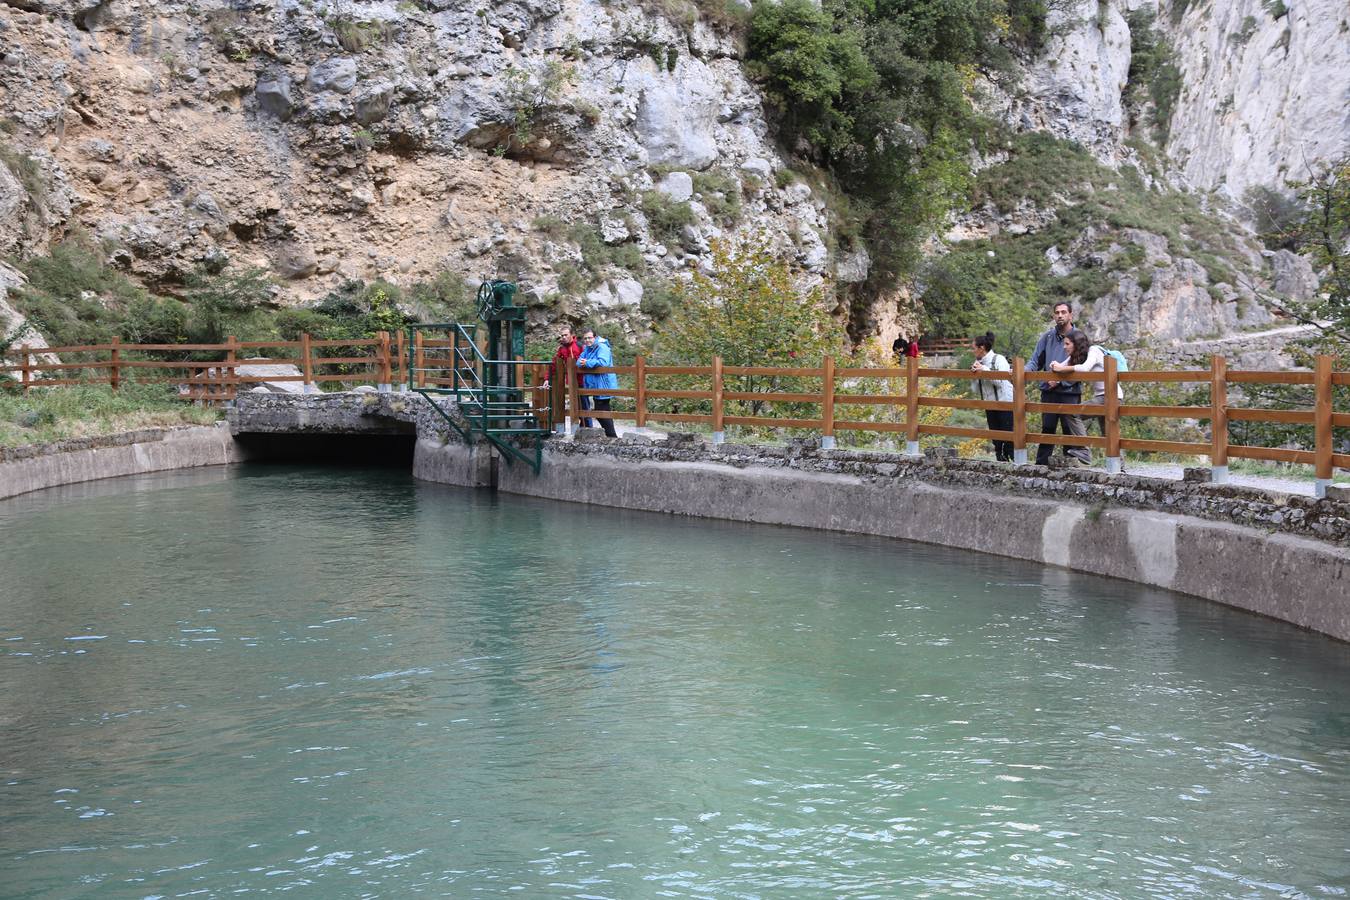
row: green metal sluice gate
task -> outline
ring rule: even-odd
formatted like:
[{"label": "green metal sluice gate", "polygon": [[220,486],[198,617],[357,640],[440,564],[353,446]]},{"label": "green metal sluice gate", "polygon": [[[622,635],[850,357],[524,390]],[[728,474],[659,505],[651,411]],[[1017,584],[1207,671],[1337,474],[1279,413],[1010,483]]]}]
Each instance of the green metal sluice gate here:
[{"label": "green metal sluice gate", "polygon": [[[542,444],[553,428],[552,404],[538,401],[537,387],[524,385],[525,311],[514,303],[516,284],[494,280],[482,282],[476,296],[480,323],[431,323],[411,325],[408,330],[408,388],[423,396],[437,413],[471,446],[480,435],[498,449],[509,465],[520,460],[538,474],[542,460]],[[454,398],[462,420],[458,420],[437,402],[438,397]]]}]

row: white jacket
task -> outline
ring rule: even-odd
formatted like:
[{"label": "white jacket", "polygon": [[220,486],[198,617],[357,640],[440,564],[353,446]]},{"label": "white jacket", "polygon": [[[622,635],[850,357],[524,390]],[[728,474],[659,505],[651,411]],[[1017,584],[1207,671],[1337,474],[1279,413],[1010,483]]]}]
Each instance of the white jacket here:
[{"label": "white jacket", "polygon": [[[981,399],[986,401],[1013,402],[1013,389],[1011,381],[977,379],[974,383],[974,389],[977,396]],[[987,371],[1010,372],[1011,366],[1005,357],[991,350],[980,360],[975,360],[975,366],[979,369]]]},{"label": "white jacket", "polygon": [[[1086,358],[1083,363],[1072,366],[1072,371],[1081,373],[1104,372],[1105,351],[1100,345],[1091,345]],[[1105,380],[1092,382],[1093,396],[1092,403],[1099,404],[1104,403],[1105,391]],[[1118,381],[1117,386],[1118,399],[1123,400],[1123,388]]]}]

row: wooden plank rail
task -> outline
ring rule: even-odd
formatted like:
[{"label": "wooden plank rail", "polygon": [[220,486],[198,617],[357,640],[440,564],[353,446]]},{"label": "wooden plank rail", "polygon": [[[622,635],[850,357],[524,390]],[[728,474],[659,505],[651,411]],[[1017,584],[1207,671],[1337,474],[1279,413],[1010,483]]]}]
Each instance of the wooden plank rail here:
[{"label": "wooden plank rail", "polygon": [[[1226,467],[1229,457],[1313,465],[1318,481],[1329,481],[1335,468],[1350,464],[1350,454],[1338,452],[1336,429],[1350,430],[1350,409],[1336,409],[1335,388],[1350,386],[1350,372],[1333,372],[1331,357],[1318,357],[1313,370],[1273,371],[1232,370],[1216,355],[1207,369],[1116,372],[1115,359],[1108,358],[1103,373],[1053,373],[1053,380],[1105,385],[1105,403],[1074,406],[1076,415],[1103,417],[1104,436],[1042,435],[1028,427],[1029,414],[1066,411],[1063,405],[1042,403],[1034,392],[1052,373],[1026,372],[1024,360],[1014,358],[1011,371],[1000,373],[920,366],[918,360],[906,357],[903,367],[845,367],[829,356],[813,367],[728,365],[716,357],[707,365],[656,365],[642,356],[632,364],[589,370],[588,374],[615,374],[623,386],[611,390],[584,388],[574,365],[543,390],[547,363],[514,360],[521,386],[538,394],[532,402],[561,423],[565,412],[580,420],[582,397],[609,396],[624,408],[611,412],[585,411],[587,418],[710,425],[719,436],[725,426],[811,429],[832,440],[840,432],[903,434],[912,443],[927,435],[1011,441],[1015,450],[1025,452],[1027,442],[1104,448],[1109,459],[1120,460],[1122,451],[1208,456],[1215,467]],[[308,392],[321,383],[455,385],[455,341],[415,329],[411,334],[382,332],[368,338],[269,340],[182,344],[127,344],[118,339],[99,344],[14,348],[0,367],[0,382],[20,391],[78,385],[183,384],[183,398],[203,402],[231,400],[240,387],[267,381],[302,382]],[[1123,436],[1123,421],[1144,416],[1209,423],[1209,438],[1205,442],[1150,440]],[[1290,409],[1232,406],[1231,389],[1245,385],[1297,385],[1311,388],[1312,406]],[[1305,447],[1261,447],[1230,443],[1228,431],[1233,422],[1288,425],[1309,430]],[[1117,399],[1118,384],[1127,394],[1133,385],[1206,385],[1210,396],[1204,405],[1144,404]],[[1012,432],[922,421],[921,410],[1011,411]],[[1012,382],[1012,403],[932,393],[925,383],[958,387],[975,380]],[[247,364],[297,367],[296,375],[247,376],[237,370]],[[669,401],[690,401],[694,410],[670,408]],[[876,410],[877,420],[857,417],[866,409]],[[810,379],[805,387],[782,379]],[[63,357],[50,363],[46,353]]]}]

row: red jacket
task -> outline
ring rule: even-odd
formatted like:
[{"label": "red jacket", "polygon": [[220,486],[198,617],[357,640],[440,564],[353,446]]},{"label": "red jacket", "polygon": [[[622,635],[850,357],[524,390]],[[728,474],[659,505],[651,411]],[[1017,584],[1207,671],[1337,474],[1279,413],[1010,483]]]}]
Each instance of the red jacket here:
[{"label": "red jacket", "polygon": [[582,348],[579,342],[574,337],[571,343],[567,345],[560,345],[548,367],[547,380],[552,383],[556,375],[566,371],[566,362],[569,358],[573,360],[577,359],[582,353]]}]

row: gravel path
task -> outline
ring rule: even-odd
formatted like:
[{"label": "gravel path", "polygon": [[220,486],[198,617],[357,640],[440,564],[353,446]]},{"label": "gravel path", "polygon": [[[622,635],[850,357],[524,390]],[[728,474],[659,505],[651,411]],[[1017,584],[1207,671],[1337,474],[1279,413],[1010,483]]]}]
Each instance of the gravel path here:
[{"label": "gravel path", "polygon": [[[1295,494],[1313,496],[1314,484],[1311,480],[1284,477],[1230,473],[1229,483],[1244,486]],[[1182,480],[1183,466],[1178,464],[1158,463],[1131,463],[1127,461],[1125,470],[1128,474],[1149,477]]]}]

